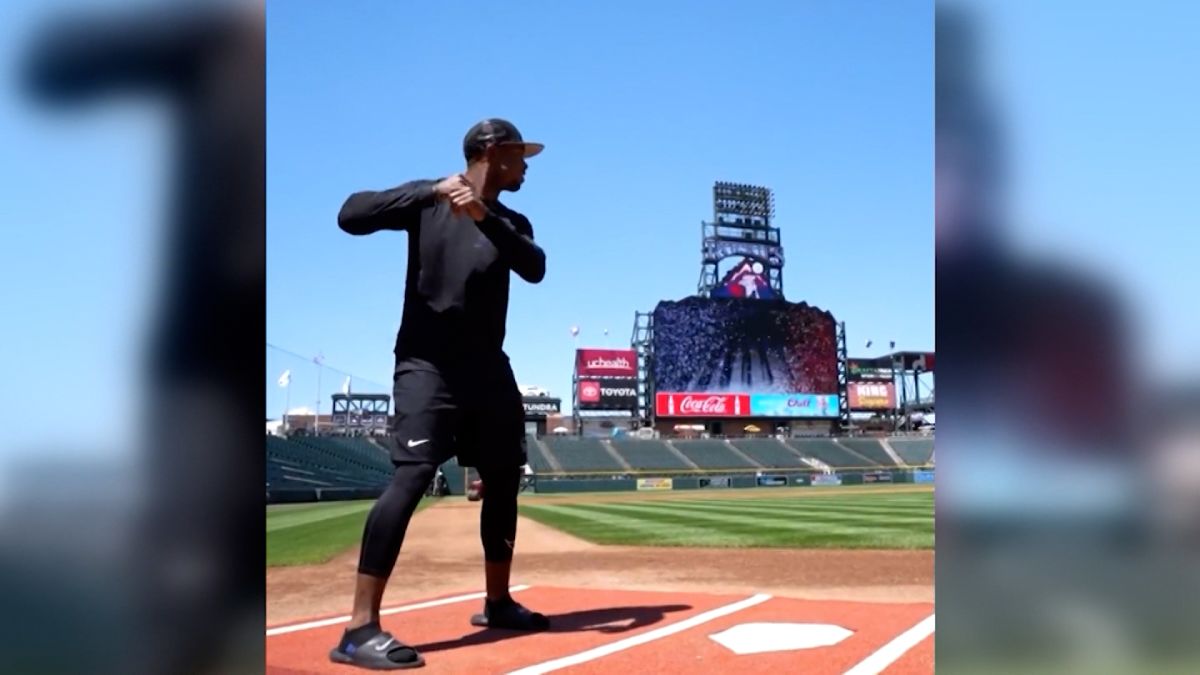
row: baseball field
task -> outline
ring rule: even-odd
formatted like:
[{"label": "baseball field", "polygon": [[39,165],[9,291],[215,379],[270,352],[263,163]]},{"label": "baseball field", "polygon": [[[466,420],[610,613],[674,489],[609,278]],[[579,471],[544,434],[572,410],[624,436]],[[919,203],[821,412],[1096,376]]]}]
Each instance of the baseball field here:
[{"label": "baseball field", "polygon": [[[858,487],[849,488],[753,489],[727,493],[729,497],[715,498],[712,492],[670,493],[669,498],[641,493],[522,496],[521,515],[590,542],[607,545],[745,548],[930,549],[934,546],[933,491],[926,487]],[[326,503],[269,505],[266,516],[267,566],[320,564],[358,544],[372,500]],[[422,499],[419,510],[438,500]]]},{"label": "baseball field", "polygon": [[752,489],[726,499],[713,497],[713,493],[693,493],[674,499],[574,500],[526,500],[521,507],[522,515],[591,542],[610,545],[744,548],[749,547],[776,548],[928,549],[933,547],[933,491],[928,489],[878,488],[863,486],[823,493],[827,488],[808,488],[777,493],[772,490]]},{"label": "baseball field", "polygon": [[[745,672],[777,668],[783,672],[912,674],[933,672],[933,489],[925,485],[767,488],[615,493],[523,495],[512,591],[517,598],[552,617],[552,631],[533,635],[472,628],[466,620],[483,598],[477,504],[460,497],[426,499],[415,516],[384,602],[383,625],[427,655],[427,672],[696,672],[698,662],[711,672]],[[268,673],[344,672],[325,657],[348,617],[362,526],[372,501],[267,507]]]}]

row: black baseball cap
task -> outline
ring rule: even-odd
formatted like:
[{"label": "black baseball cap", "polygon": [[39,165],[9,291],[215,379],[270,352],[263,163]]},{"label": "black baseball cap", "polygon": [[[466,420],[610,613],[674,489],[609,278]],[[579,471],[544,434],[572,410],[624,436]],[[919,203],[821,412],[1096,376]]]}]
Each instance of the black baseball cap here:
[{"label": "black baseball cap", "polygon": [[463,146],[464,155],[469,160],[477,156],[491,145],[504,144],[519,144],[525,147],[524,157],[531,157],[540,153],[544,148],[544,144],[525,141],[520,133],[512,123],[506,120],[495,118],[490,118],[482,121],[473,126],[467,133],[464,139]]}]

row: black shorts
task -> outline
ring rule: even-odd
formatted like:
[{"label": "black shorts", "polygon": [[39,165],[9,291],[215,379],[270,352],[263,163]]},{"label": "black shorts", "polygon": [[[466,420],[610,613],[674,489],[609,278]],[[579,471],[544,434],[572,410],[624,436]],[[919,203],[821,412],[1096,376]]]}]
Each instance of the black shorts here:
[{"label": "black shorts", "polygon": [[499,359],[488,363],[447,369],[420,362],[399,362],[395,370],[393,396],[395,414],[388,438],[393,464],[443,463],[456,455],[460,465],[465,467],[516,468],[527,463],[525,440],[524,411],[519,390],[508,359]]}]

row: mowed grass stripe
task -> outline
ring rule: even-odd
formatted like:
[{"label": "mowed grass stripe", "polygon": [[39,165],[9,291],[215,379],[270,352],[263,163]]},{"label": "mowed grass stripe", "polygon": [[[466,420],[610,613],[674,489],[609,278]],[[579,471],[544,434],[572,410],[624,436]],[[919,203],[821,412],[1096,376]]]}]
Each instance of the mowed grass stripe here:
[{"label": "mowed grass stripe", "polygon": [[559,527],[596,543],[674,546],[845,548],[930,548],[933,544],[932,526],[916,529],[830,523],[797,523],[787,520],[732,515],[691,513],[684,511],[642,510],[623,508],[628,505],[594,504],[523,507],[525,515],[552,526]]},{"label": "mowed grass stripe", "polygon": [[368,511],[374,503],[374,499],[361,501],[325,503],[310,509],[267,514],[266,527],[267,532],[314,523],[319,521]]},{"label": "mowed grass stripe", "polygon": [[859,514],[866,516],[888,517],[893,516],[919,516],[932,517],[933,502],[889,505],[877,505],[866,502],[841,503],[835,500],[748,500],[744,499],[716,500],[707,499],[697,500],[680,500],[646,500],[634,503],[650,505],[719,507],[724,508],[750,508],[788,512],[829,512]]},{"label": "mowed grass stripe", "polygon": [[818,532],[787,531],[776,528],[762,528],[747,524],[734,528],[710,525],[699,527],[678,522],[665,522],[637,521],[637,534],[627,535],[629,521],[611,515],[596,513],[571,514],[573,518],[567,519],[560,513],[527,513],[526,515],[540,522],[569,531],[576,536],[600,544],[740,548],[861,548],[884,549],[920,549],[932,547],[932,535],[916,535],[906,532],[896,533],[878,532],[868,537],[860,532],[844,532],[839,529],[827,527]]},{"label": "mowed grass stripe", "polygon": [[683,521],[700,521],[740,528],[749,524],[759,528],[812,532],[835,530],[844,533],[859,532],[869,536],[882,532],[903,531],[932,533],[933,523],[931,518],[922,523],[893,523],[889,521],[878,521],[872,518],[846,517],[831,515],[796,517],[781,517],[732,509],[719,510],[676,508],[664,508],[660,505],[606,505],[610,512],[629,513],[638,518],[665,519],[679,519]]},{"label": "mowed grass stripe", "polygon": [[[878,504],[866,502],[844,502],[821,500],[766,501],[742,499],[728,500],[690,500],[679,499],[675,500],[656,500],[657,502],[718,504],[722,505],[753,504],[781,508],[841,509],[846,510],[852,509],[874,511],[903,510],[929,510],[933,505],[933,501],[889,504]],[[645,503],[650,500],[638,500]]]},{"label": "mowed grass stripe", "polygon": [[569,505],[540,506],[520,506],[520,512],[524,515],[538,521],[573,533],[595,543],[616,544],[654,542],[660,545],[689,545],[710,535],[709,529],[698,524],[690,524],[686,522],[660,523],[648,520],[631,518],[624,514],[611,514],[594,508]]},{"label": "mowed grass stripe", "polygon": [[887,505],[881,506],[795,503],[770,503],[744,500],[736,501],[694,501],[676,500],[671,502],[662,501],[654,503],[727,508],[754,508],[787,512],[829,512],[859,514],[866,516],[932,516],[932,504],[920,504],[905,506]]},{"label": "mowed grass stripe", "polygon": [[725,506],[691,503],[681,503],[677,505],[664,507],[660,505],[643,505],[649,508],[673,508],[677,510],[705,513],[727,513],[766,519],[802,519],[820,522],[854,521],[888,523],[906,525],[932,524],[932,514],[900,514],[893,512],[848,512],[843,510],[825,509],[784,509],[769,507],[758,507],[745,505],[733,506]]},{"label": "mowed grass stripe", "polygon": [[[360,543],[367,515],[374,501],[357,501],[323,504],[321,509],[305,510],[303,514],[322,514],[321,518],[283,527],[272,527],[272,519],[269,514],[266,536],[267,567],[324,563]],[[437,500],[423,499],[418,505],[418,512]],[[288,511],[286,515],[301,515]]]},{"label": "mowed grass stripe", "polygon": [[303,565],[325,562],[360,542],[367,511],[363,511],[329,518],[273,532],[267,533],[267,566]]}]

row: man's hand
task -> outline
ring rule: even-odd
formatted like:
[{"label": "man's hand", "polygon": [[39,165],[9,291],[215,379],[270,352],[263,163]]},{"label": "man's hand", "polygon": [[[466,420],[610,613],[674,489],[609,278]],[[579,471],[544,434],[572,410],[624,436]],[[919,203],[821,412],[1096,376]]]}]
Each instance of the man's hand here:
[{"label": "man's hand", "polygon": [[464,175],[460,174],[444,179],[435,185],[434,190],[437,198],[449,201],[453,213],[458,214],[465,212],[473,219],[477,221],[483,220],[487,214],[487,208],[478,195],[474,186]]}]

